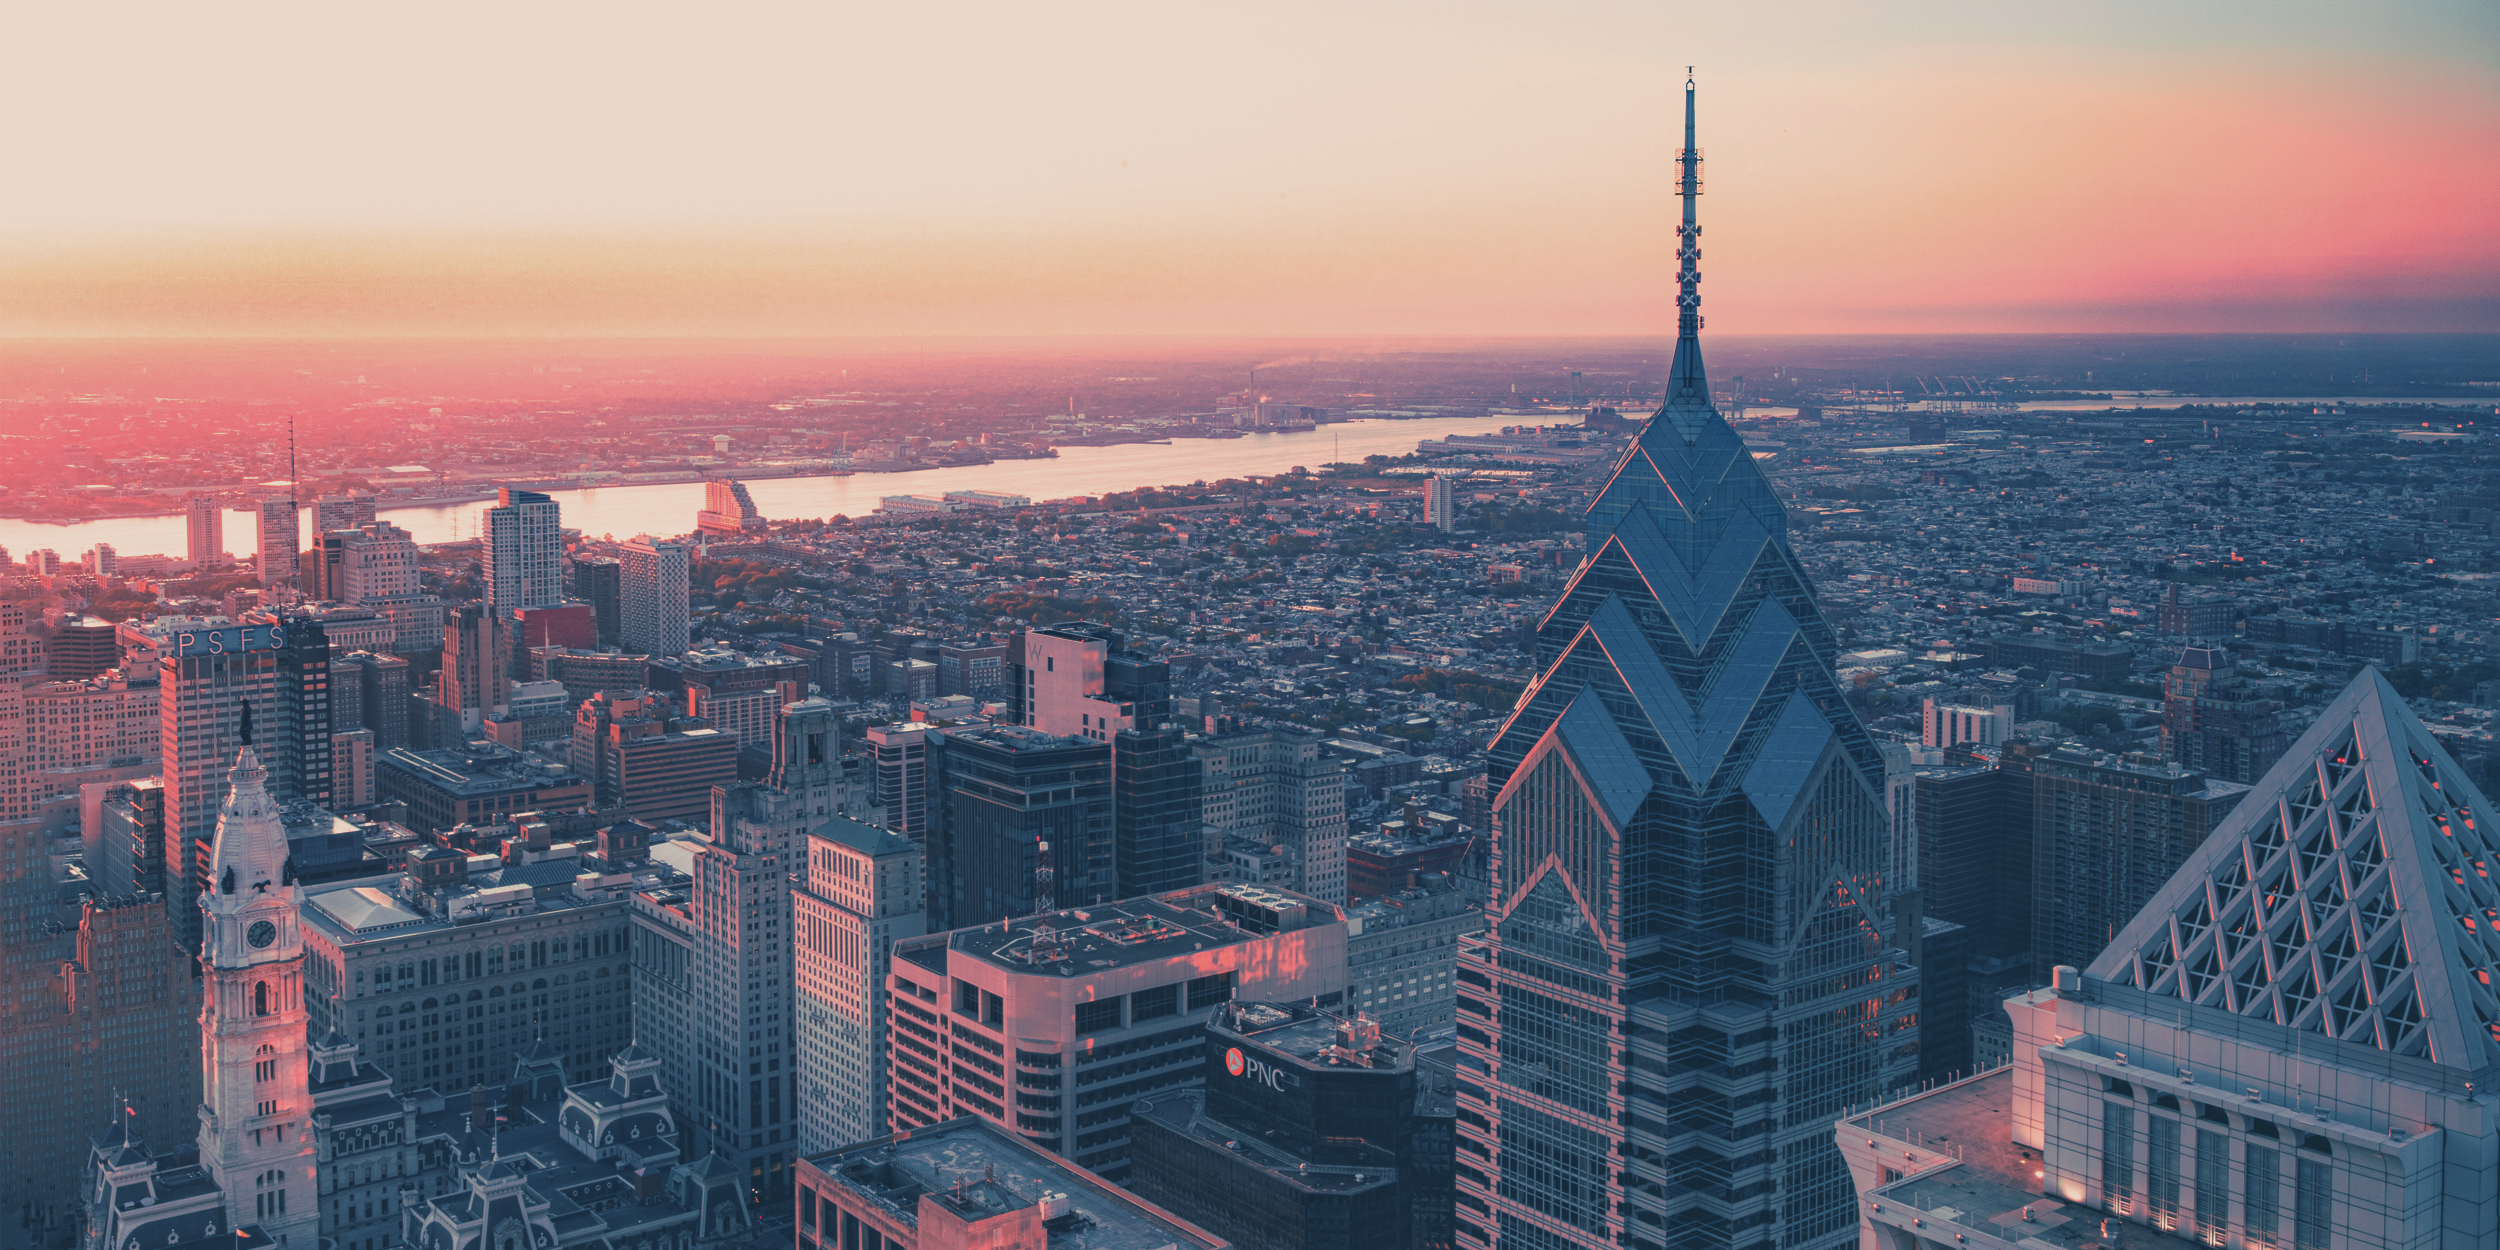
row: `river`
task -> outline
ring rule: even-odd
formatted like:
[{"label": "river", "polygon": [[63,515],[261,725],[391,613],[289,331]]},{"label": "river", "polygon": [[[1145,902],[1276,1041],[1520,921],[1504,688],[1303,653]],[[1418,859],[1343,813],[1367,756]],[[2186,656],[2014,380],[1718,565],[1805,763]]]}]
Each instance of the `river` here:
[{"label": "river", "polygon": [[[748,486],[762,515],[778,520],[868,515],[883,496],[978,489],[1026,496],[1034,501],[1282,472],[1300,464],[1314,469],[1329,461],[1411,453],[1421,440],[1539,422],[1535,417],[1501,416],[1360,421],[1325,425],[1309,431],[1249,434],[1239,439],[1187,439],[1164,443],[1062,447],[1059,457],[907,472],[751,480]],[[561,505],[563,524],[592,537],[690,533],[705,492],[698,483],[618,486],[551,492]],[[63,526],[0,518],[0,543],[17,560],[33,549],[50,548],[70,560],[100,541],[124,555],[185,554],[184,518],[172,515],[97,519]],[[409,530],[421,544],[475,536],[489,502],[391,509],[386,500],[380,517]],[[253,513],[230,511],[225,520],[225,547],[239,557],[254,552]]]}]

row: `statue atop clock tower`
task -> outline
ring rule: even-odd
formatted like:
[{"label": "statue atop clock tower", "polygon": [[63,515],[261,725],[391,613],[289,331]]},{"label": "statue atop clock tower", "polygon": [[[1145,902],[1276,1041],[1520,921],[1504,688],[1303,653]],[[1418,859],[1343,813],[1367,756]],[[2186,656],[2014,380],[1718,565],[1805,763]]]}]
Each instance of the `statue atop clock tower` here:
[{"label": "statue atop clock tower", "polygon": [[307,1064],[299,887],[294,883],[280,810],[267,791],[267,774],[250,746],[244,746],[228,775],[228,794],[218,816],[206,890],[201,894],[204,988],[202,1014],[203,1101],[198,1142],[201,1162],[224,1192],[229,1227],[257,1224],[281,1250],[318,1250],[318,1193]]}]

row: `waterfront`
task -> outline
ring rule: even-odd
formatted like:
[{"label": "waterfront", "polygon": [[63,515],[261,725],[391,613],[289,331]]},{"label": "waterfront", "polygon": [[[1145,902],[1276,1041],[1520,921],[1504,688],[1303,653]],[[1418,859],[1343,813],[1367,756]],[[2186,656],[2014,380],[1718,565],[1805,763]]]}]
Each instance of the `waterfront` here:
[{"label": "waterfront", "polygon": [[[1237,439],[1187,439],[1164,443],[1062,447],[1058,457],[896,473],[751,480],[749,489],[764,516],[779,520],[869,515],[883,496],[981,490],[1023,495],[1037,501],[1150,487],[1279,473],[1298,465],[1316,469],[1332,459],[1358,461],[1371,454],[1410,454],[1419,441],[1537,422],[1519,415],[1347,422],[1297,432],[1253,433]],[[563,523],[592,537],[690,533],[705,492],[701,482],[610,487],[550,492],[562,507]],[[123,555],[184,554],[184,519],[178,515],[96,519],[63,526],[0,518],[0,543],[16,558],[47,547],[68,557],[102,541]],[[410,531],[421,544],[474,537],[489,501],[394,509],[385,501],[381,517]],[[224,544],[233,555],[248,556],[254,549],[251,512],[227,512]]]}]

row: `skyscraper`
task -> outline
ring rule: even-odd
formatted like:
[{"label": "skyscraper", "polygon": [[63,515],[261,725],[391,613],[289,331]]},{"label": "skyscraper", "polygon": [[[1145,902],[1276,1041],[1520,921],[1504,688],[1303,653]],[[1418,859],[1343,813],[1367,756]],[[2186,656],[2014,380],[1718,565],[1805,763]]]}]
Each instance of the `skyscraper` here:
[{"label": "skyscraper", "polygon": [[486,603],[507,613],[515,609],[551,606],[563,602],[562,564],[563,560],[559,505],[547,494],[505,487],[500,490],[498,506],[485,510],[482,549],[482,567]]},{"label": "skyscraper", "polygon": [[800,1150],[811,1154],[888,1133],[883,1077],[887,1064],[888,994],[886,989],[893,944],[926,933],[920,848],[909,840],[844,816],[819,823],[804,839],[802,881],[793,895],[797,988],[797,1090]]},{"label": "skyscraper", "polygon": [[256,506],[256,531],[260,578],[265,586],[274,587],[294,583],[297,578],[301,538],[297,502],[291,498],[264,499]]},{"label": "skyscraper", "polygon": [[509,617],[490,605],[471,603],[454,610],[446,620],[437,701],[447,721],[456,712],[463,735],[481,734],[485,719],[507,711],[509,702],[511,640]]},{"label": "skyscraper", "polygon": [[2163,756],[2185,767],[2236,783],[2253,783],[2274,763],[2289,742],[2280,722],[2281,704],[2238,673],[2228,653],[2218,648],[2187,646],[2164,680]]},{"label": "skyscraper", "polygon": [[1458,1033],[1462,1067],[1483,1073],[1459,1089],[1462,1172],[1457,1242],[1461,1247],[1836,1248],[1858,1241],[1851,1179],[1828,1128],[1836,1113],[1904,1084],[1915,1071],[1915,975],[1888,946],[1882,897],[1886,831],[1881,757],[1834,679],[1836,645],[1790,546],[1779,498],[1711,400],[1699,344],[1699,165],[1689,81],[1681,181],[1679,322],[1665,401],[1637,435],[1588,511],[1588,552],[1537,634],[1540,674],[1491,744],[1494,842],[1487,940],[1461,953]]},{"label": "skyscraper", "polygon": [[933,731],[930,736],[938,745],[930,778],[932,818],[926,840],[932,930],[959,928],[1117,897],[1111,751],[1107,744],[1008,724]]},{"label": "skyscraper", "polygon": [[[1099,625],[1078,622],[1027,632],[1009,641],[1003,667],[1012,718],[1049,734],[1078,736],[1112,744],[1116,880],[1073,897],[1061,891],[1067,904],[1098,894],[1116,898],[1186,888],[1202,880],[1202,773],[1182,731],[1172,723],[1169,666],[1160,659],[1127,649],[1124,636]],[[1342,887],[1330,894],[1325,882],[1296,881],[1296,887],[1333,902],[1344,902]]]},{"label": "skyscraper", "polygon": [[356,528],[377,522],[376,497],[370,493],[354,492],[345,495],[324,497],[315,502],[315,533],[321,533]]},{"label": "skyscraper", "polygon": [[224,562],[223,508],[212,496],[196,495],[187,500],[186,533],[186,554],[195,569],[205,569]]},{"label": "skyscraper", "polygon": [[[1834,1135],[1851,1160],[1869,1246],[2031,1244],[2098,1227],[2098,1244],[2269,1247],[2493,1246],[2500,1243],[2500,1123],[2491,1114],[2490,1082],[2500,1070],[2499,891],[2482,867],[2500,854],[2485,795],[2375,669],[2364,669],[2088,965],[2056,967],[2052,986],[2004,1002],[2015,1038],[2010,1066],[1843,1119]],[[1938,1135],[1951,1135],[1952,1154],[1939,1158]]]},{"label": "skyscraper", "polygon": [[702,534],[732,537],[763,530],[767,525],[745,484],[731,479],[706,480],[706,503],[697,515],[698,529]]},{"label": "skyscraper", "polygon": [[2147,757],[2115,757],[2076,748],[2040,749],[2037,744],[2019,743],[2008,750],[2003,766],[2018,789],[2027,775],[2030,800],[2033,983],[2045,982],[2056,964],[2088,964],[2248,792],[2249,788]]},{"label": "skyscraper", "polygon": [[683,545],[640,538],[623,546],[619,582],[619,641],[625,651],[654,656],[673,656],[688,650],[690,601],[688,551]]},{"label": "skyscraper", "polygon": [[1424,519],[1426,523],[1444,532],[1454,531],[1456,524],[1455,496],[1452,481],[1444,475],[1435,475],[1427,480],[1424,486]]},{"label": "skyscraper", "polygon": [[286,644],[286,624],[252,623],[182,631],[170,637],[159,657],[161,725],[160,752],[165,787],[163,881],[169,909],[188,949],[198,950],[200,900],[216,818],[236,752],[246,744],[267,750],[277,738],[278,651]]},{"label": "skyscraper", "polygon": [[590,604],[597,622],[598,642],[600,646],[617,646],[620,638],[620,564],[617,560],[600,558],[576,558],[567,564],[568,589],[572,599]]}]

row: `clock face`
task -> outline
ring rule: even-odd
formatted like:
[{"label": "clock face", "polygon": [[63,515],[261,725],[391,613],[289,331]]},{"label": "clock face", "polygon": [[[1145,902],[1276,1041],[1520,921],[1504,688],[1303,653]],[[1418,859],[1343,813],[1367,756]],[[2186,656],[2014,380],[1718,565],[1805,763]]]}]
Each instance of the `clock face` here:
[{"label": "clock face", "polygon": [[265,920],[253,922],[247,930],[245,936],[248,943],[255,948],[267,948],[277,939],[277,929],[272,922]]}]

